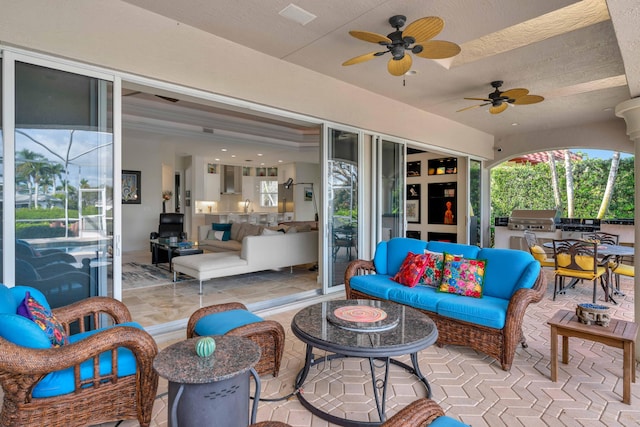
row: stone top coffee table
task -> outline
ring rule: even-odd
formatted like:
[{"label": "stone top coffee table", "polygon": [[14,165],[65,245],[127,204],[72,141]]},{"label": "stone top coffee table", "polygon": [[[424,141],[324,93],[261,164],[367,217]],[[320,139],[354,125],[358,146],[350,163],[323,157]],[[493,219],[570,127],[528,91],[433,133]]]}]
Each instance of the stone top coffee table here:
[{"label": "stone top coffee table", "polygon": [[[369,363],[379,422],[371,422],[351,420],[335,416],[311,404],[302,392],[297,394],[301,404],[314,414],[332,423],[350,427],[358,427],[379,425],[386,420],[385,410],[386,392],[388,383],[389,365],[393,364],[401,367],[417,377],[425,385],[427,397],[431,397],[431,389],[427,380],[420,371],[418,364],[417,353],[436,342],[438,335],[435,323],[426,315],[415,309],[387,301],[359,300],[340,300],[323,302],[304,308],[294,316],[291,327],[294,335],[306,344],[306,354],[304,366],[297,376],[295,387],[299,390],[304,384],[311,367],[319,363],[345,357],[358,357],[368,359]],[[410,355],[412,367],[392,358],[392,356]],[[312,352],[314,348],[333,353],[315,360]],[[376,379],[376,367],[383,370],[383,379]]]}]

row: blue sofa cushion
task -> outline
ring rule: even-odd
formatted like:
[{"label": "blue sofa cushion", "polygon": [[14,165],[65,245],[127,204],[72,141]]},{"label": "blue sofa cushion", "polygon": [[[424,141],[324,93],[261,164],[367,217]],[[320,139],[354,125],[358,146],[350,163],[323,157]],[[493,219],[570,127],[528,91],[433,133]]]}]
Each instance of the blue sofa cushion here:
[{"label": "blue sofa cushion", "polygon": [[450,294],[453,298],[444,299],[438,302],[437,311],[439,315],[489,327],[498,329],[502,329],[505,324],[507,308],[509,303],[509,299],[498,298],[485,295],[481,298],[471,298]]},{"label": "blue sofa cushion", "polygon": [[[32,394],[34,398],[41,398],[57,396],[72,393],[75,387],[74,380],[74,366],[66,369],[50,373],[43,378],[34,388]],[[117,352],[118,378],[136,374],[136,362],[135,357],[129,349],[123,348],[119,348]],[[128,322],[82,333],[73,335],[69,337],[70,344],[75,343],[87,337],[106,329],[127,326],[143,329],[140,325],[134,322]],[[111,352],[100,353],[99,362],[100,367],[99,369],[100,375],[109,375],[112,371]],[[93,359],[89,359],[80,365],[81,379],[89,379],[93,377]]]},{"label": "blue sofa cushion", "polygon": [[212,223],[212,230],[217,231],[223,231],[222,241],[226,241],[230,240],[231,230],[232,224],[230,223]]},{"label": "blue sofa cushion", "polygon": [[384,274],[377,274],[373,275],[353,276],[350,281],[350,287],[355,290],[359,291],[380,299],[389,299],[389,293],[391,289],[399,288],[406,288],[404,286],[391,280],[392,276]]},{"label": "blue sofa cushion", "polygon": [[427,245],[427,250],[434,252],[444,253],[444,252],[461,256],[465,258],[480,258],[478,255],[480,248],[476,246],[456,243],[435,241],[429,241]]},{"label": "blue sofa cushion", "polygon": [[388,241],[378,243],[374,259],[374,263],[377,273],[393,276],[397,273],[406,257],[409,252],[420,254],[424,253],[427,244],[425,241],[409,238],[403,238],[393,238]]},{"label": "blue sofa cushion", "polygon": [[262,318],[246,310],[240,309],[235,309],[222,312],[209,314],[201,318],[196,324],[194,328],[195,333],[200,336],[215,335],[223,335],[235,328],[249,324],[263,321]]},{"label": "blue sofa cushion", "polygon": [[388,299],[392,301],[419,309],[430,311],[436,313],[438,304],[443,300],[449,298],[454,298],[457,296],[445,293],[437,292],[436,288],[424,285],[412,288],[408,288],[403,286],[390,288],[388,294]]},{"label": "blue sofa cushion", "polygon": [[540,272],[540,265],[533,257],[530,253],[524,251],[508,249],[486,248],[479,251],[477,258],[487,260],[487,268],[485,274],[484,296],[489,296],[506,299],[510,299],[514,292],[520,288],[532,288]]}]

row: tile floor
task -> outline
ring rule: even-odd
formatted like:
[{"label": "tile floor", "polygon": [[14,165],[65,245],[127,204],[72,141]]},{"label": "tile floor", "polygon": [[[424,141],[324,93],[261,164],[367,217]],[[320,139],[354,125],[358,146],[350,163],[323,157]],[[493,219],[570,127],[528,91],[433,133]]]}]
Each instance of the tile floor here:
[{"label": "tile floor", "polygon": [[[553,278],[550,271],[547,295],[540,303],[530,306],[525,316],[524,330],[529,345],[527,349],[519,348],[510,372],[503,372],[495,360],[467,348],[457,346],[431,347],[419,353],[420,367],[431,383],[434,398],[444,409],[447,414],[475,427],[519,426],[640,426],[640,382],[632,384],[632,405],[621,403],[622,383],[622,351],[595,343],[571,338],[570,364],[560,365],[558,383],[550,382],[549,328],[545,322],[559,309],[574,309],[577,303],[591,301],[591,285],[583,284],[552,301]],[[308,398],[313,392],[330,407],[335,407],[355,419],[368,420],[373,406],[368,379],[361,374],[368,369],[355,359],[335,361],[310,373],[305,391]],[[287,333],[284,358],[279,377],[262,377],[262,397],[273,399],[291,394],[295,377],[302,366],[305,346],[291,334],[290,321],[299,308],[275,314],[262,313],[266,317],[281,322]],[[295,397],[281,401],[260,403],[257,419],[284,421],[295,427],[323,427],[331,424],[309,413]],[[391,415],[418,396],[426,395],[424,389],[410,376],[396,368],[392,373],[386,412]],[[633,321],[633,281],[623,279],[622,288],[626,293],[611,310],[614,317]],[[167,426],[167,383],[161,379],[152,427]],[[137,426],[136,421],[123,421],[121,427]],[[102,427],[112,427],[117,423],[109,423]],[[316,386],[308,385],[312,378]]]}]

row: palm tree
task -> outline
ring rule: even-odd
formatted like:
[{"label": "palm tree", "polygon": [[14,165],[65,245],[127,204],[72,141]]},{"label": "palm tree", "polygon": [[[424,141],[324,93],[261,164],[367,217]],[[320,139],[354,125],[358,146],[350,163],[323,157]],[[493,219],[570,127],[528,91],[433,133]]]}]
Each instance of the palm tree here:
[{"label": "palm tree", "polygon": [[16,159],[20,159],[16,167],[16,183],[21,182],[26,182],[29,194],[29,208],[33,206],[38,207],[38,200],[39,186],[43,177],[47,175],[47,159],[42,155],[34,152],[27,149],[23,149],[17,153]]},{"label": "palm tree", "polygon": [[620,152],[614,152],[611,160],[611,164],[606,186],[602,201],[597,217],[599,219],[603,218],[609,206],[613,192],[615,182],[617,175],[619,165],[620,157]]},{"label": "palm tree", "polygon": [[571,154],[569,150],[564,150],[564,154],[565,174],[566,178],[567,198],[567,214],[568,218],[574,218],[574,194],[573,190],[574,188],[572,168],[571,158]]},{"label": "palm tree", "polygon": [[550,151],[545,152],[547,155],[552,177],[552,186],[554,194],[555,208],[558,209],[561,207],[561,196],[559,186],[559,180],[556,165],[554,152]]}]

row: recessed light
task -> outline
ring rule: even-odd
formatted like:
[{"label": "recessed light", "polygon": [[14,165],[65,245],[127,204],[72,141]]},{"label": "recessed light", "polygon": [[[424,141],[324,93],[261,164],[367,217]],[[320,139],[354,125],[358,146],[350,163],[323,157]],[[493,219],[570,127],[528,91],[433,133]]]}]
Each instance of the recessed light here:
[{"label": "recessed light", "polygon": [[262,153],[258,153],[258,154],[256,155],[260,157],[264,155]]},{"label": "recessed light", "polygon": [[235,158],[237,156],[235,155],[231,155],[232,158]]},{"label": "recessed light", "polygon": [[520,123],[515,122],[510,125],[514,126],[518,126],[519,124]]},{"label": "recessed light", "polygon": [[266,164],[263,162],[262,161],[261,166],[264,166]]},{"label": "recessed light", "polygon": [[221,151],[224,152],[229,151],[225,148],[222,148]]},{"label": "recessed light", "polygon": [[279,163],[282,163],[284,161],[282,160],[278,160]]},{"label": "recessed light", "polygon": [[280,15],[288,19],[300,24],[304,26],[305,25],[317,18],[317,16],[305,10],[300,7],[293,4],[290,4],[279,12],[279,16]]},{"label": "recessed light", "polygon": [[215,161],[220,161],[220,158],[215,158]]},{"label": "recessed light", "polygon": [[614,109],[611,107],[607,107],[602,110],[607,112],[609,111],[611,111]]}]

